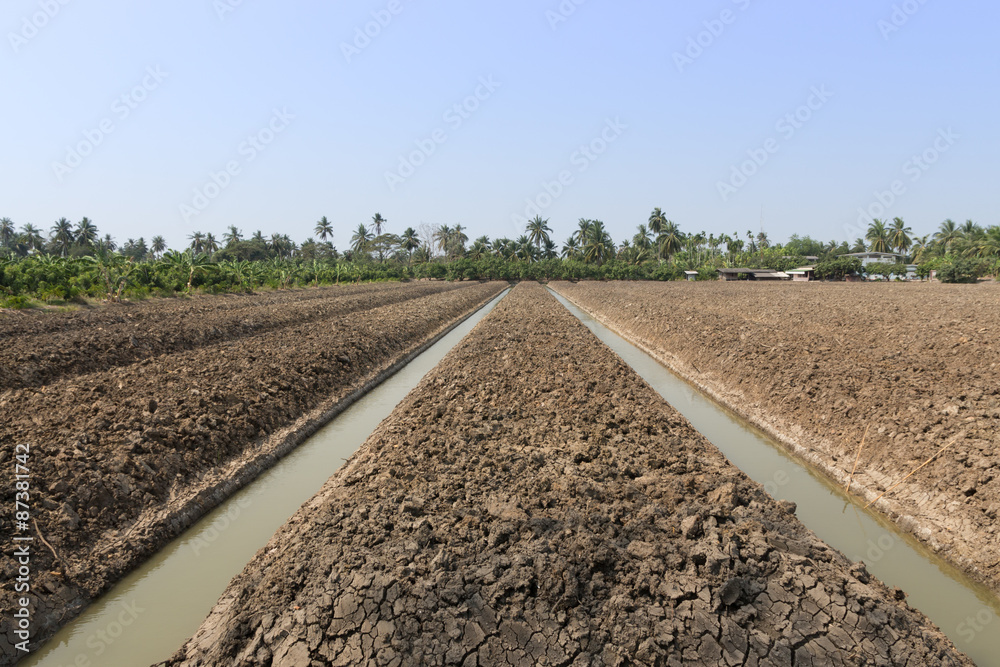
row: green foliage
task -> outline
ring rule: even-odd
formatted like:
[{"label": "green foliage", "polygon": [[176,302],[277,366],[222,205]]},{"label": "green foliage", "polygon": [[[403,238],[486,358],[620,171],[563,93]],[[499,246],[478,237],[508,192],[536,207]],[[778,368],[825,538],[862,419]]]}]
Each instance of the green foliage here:
[{"label": "green foliage", "polygon": [[982,272],[982,268],[981,263],[967,259],[958,259],[953,261],[944,263],[937,271],[937,278],[944,283],[976,283]]},{"label": "green foliage", "polygon": [[30,307],[30,300],[24,296],[9,296],[0,301],[0,308],[15,309],[22,309]]},{"label": "green foliage", "polygon": [[862,268],[861,259],[855,258],[841,257],[824,261],[816,265],[815,274],[818,279],[823,280],[843,280],[848,276],[860,275]]},{"label": "green foliage", "polygon": [[871,263],[864,267],[864,272],[869,276],[877,276],[884,280],[891,280],[895,277],[905,277],[907,273],[906,265],[899,263]]}]

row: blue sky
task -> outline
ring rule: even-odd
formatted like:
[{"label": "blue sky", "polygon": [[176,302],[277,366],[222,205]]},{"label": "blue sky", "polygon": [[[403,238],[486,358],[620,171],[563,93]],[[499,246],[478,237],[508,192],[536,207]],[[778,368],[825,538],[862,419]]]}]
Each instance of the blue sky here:
[{"label": "blue sky", "polygon": [[733,232],[763,229],[776,241],[796,232],[824,240],[853,240],[866,216],[903,217],[918,235],[932,232],[944,218],[999,223],[996,157],[1000,146],[997,26],[1000,7],[985,0],[809,3],[720,0],[700,3],[581,0],[478,2],[396,0],[280,3],[261,0],[176,0],[169,3],[63,0],[8,0],[0,20],[0,89],[5,93],[0,130],[0,215],[48,230],[58,217],[88,218],[118,239],[161,234],[176,248],[195,230],[221,235],[229,225],[306,239],[321,215],[334,222],[336,246],[347,247],[352,230],[380,211],[393,232],[423,224],[464,224],[470,236],[515,237],[524,214],[541,213],[561,243],[581,217],[604,220],[616,241],[631,236],[657,206],[686,231]]}]

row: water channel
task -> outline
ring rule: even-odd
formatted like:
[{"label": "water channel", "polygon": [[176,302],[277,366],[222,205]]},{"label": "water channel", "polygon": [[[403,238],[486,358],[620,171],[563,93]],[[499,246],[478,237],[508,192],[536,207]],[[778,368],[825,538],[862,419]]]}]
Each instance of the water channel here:
[{"label": "water channel", "polygon": [[841,487],[792,458],[781,445],[680,378],[637,347],[555,292],[555,297],[685,417],[735,465],[761,485],[772,497],[797,503],[797,517],[827,543],[855,561],[864,561],[869,571],[889,586],[897,586],[908,594],[908,603],[928,616],[964,652],[981,667],[1000,666],[1000,601],[985,587],[973,581],[882,516],[862,509]]},{"label": "water channel", "polygon": [[499,302],[507,292],[498,296],[330,422],[264,474],[214,510],[113,587],[37,651],[18,663],[19,667],[137,667],[168,659],[198,628],[230,582],[285,521],[324,484],[418,382]]}]

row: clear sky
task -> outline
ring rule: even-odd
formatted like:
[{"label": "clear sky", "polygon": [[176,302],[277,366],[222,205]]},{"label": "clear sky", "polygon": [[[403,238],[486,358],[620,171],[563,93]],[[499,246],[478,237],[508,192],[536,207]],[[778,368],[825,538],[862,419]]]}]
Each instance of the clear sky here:
[{"label": "clear sky", "polygon": [[6,0],[1,16],[0,215],[47,230],[58,217],[88,218],[118,239],[161,234],[176,248],[195,230],[221,236],[227,227],[285,233],[301,243],[324,214],[334,223],[336,246],[345,248],[353,229],[380,211],[393,231],[422,224],[464,224],[470,236],[518,236],[520,218],[541,213],[561,243],[581,218],[602,219],[618,242],[659,207],[685,231],[740,232],[764,230],[777,242],[796,232],[824,240],[854,240],[863,209],[879,218],[903,217],[918,235],[931,233],[945,217],[997,225],[1000,75],[999,4],[982,0],[845,0],[835,3],[747,0],[679,2],[584,0],[416,1],[114,0]]}]

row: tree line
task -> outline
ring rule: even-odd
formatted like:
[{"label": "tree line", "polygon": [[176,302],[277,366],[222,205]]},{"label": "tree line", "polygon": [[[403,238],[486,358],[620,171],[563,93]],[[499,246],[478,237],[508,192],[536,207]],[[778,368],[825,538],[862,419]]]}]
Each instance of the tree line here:
[{"label": "tree line", "polygon": [[170,249],[162,236],[130,238],[120,245],[108,234],[101,235],[95,223],[86,216],[76,223],[60,217],[46,233],[28,223],[18,229],[9,218],[0,218],[0,302],[9,307],[27,304],[31,299],[51,302],[167,295],[194,291],[244,291],[367,280],[435,279],[607,279],[672,280],[694,270],[700,279],[713,279],[717,268],[736,267],[788,270],[808,262],[816,264],[819,277],[838,278],[860,271],[860,266],[842,255],[866,251],[898,253],[902,263],[877,268],[886,277],[905,274],[904,263],[917,262],[924,276],[931,270],[968,277],[997,274],[1000,262],[1000,227],[945,220],[935,233],[917,237],[902,219],[872,221],[865,236],[851,243],[824,242],[794,234],[783,244],[772,244],[765,232],[727,233],[684,232],[657,207],[631,237],[615,243],[602,220],[581,219],[561,245],[553,239],[549,220],[536,215],[517,238],[469,238],[463,224],[408,227],[398,234],[390,231],[387,219],[377,212],[368,223],[359,223],[342,252],[333,244],[334,226],[325,215],[315,223],[313,236],[298,244],[286,234],[244,233],[234,225],[218,238],[212,233],[192,232],[184,249]]}]

